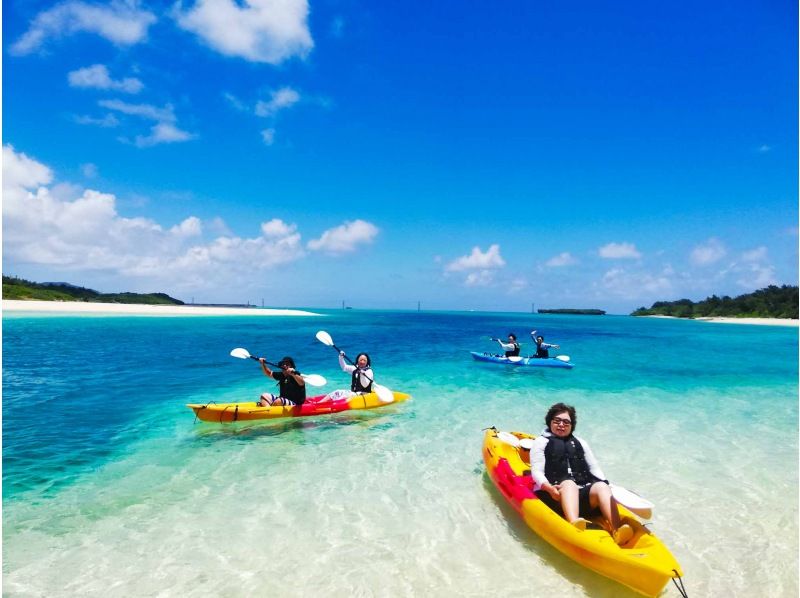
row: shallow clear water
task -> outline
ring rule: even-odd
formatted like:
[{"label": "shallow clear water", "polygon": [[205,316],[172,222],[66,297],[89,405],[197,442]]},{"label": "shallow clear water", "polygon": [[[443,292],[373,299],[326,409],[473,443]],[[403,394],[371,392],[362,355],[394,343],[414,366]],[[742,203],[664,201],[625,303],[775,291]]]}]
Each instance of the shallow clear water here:
[{"label": "shallow clear water", "polygon": [[[10,596],[252,596],[343,596],[502,595],[627,596],[631,593],[565,558],[534,535],[491,486],[480,457],[483,427],[539,432],[547,406],[560,400],[577,406],[578,433],[590,441],[609,479],[640,492],[656,504],[653,528],[681,563],[691,596],[753,595],[796,596],[798,592],[798,329],[622,317],[536,316],[529,314],[416,313],[339,311],[308,318],[193,317],[189,318],[3,316],[3,594]],[[185,402],[252,400],[272,385],[255,363],[227,356],[237,346],[275,361],[289,353],[302,371],[328,377],[327,391],[347,385],[334,351],[314,339],[318,329],[326,329],[347,353],[370,352],[379,383],[413,394],[412,401],[376,410],[299,420],[227,425],[196,423]],[[468,352],[495,348],[485,337],[516,332],[523,341],[535,327],[577,364],[573,370],[526,369],[473,362]]]}]

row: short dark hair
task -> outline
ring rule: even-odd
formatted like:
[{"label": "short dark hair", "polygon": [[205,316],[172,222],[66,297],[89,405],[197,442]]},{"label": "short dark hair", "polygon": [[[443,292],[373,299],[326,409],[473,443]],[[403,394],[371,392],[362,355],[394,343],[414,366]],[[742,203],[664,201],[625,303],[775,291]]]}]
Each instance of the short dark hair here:
[{"label": "short dark hair", "polygon": [[512,332],[509,332],[508,335],[508,337],[513,338],[514,340],[518,340],[517,339],[516,335]]},{"label": "short dark hair", "polygon": [[362,355],[366,357],[367,365],[367,367],[371,367],[371,361],[370,357],[367,353],[363,352],[359,353],[356,357],[355,362],[357,364],[359,359]]},{"label": "short dark hair", "polygon": [[284,356],[279,362],[277,366],[282,367],[286,365],[292,368],[296,368],[295,362],[294,361],[292,357],[288,356]]},{"label": "short dark hair", "polygon": [[552,419],[558,414],[566,411],[570,415],[572,422],[572,430],[575,430],[577,422],[577,417],[575,407],[559,402],[550,407],[545,417],[547,427],[549,430]]}]

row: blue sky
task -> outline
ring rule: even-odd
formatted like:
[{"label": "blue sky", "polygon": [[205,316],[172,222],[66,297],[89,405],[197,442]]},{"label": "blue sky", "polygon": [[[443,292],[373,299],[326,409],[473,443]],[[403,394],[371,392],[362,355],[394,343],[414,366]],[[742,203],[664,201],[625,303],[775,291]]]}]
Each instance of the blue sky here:
[{"label": "blue sky", "polygon": [[362,0],[223,0],[175,3],[8,0],[3,9],[3,272],[39,281],[67,281],[104,291],[163,291],[186,301],[254,303],[279,306],[394,308],[465,309],[527,311],[536,307],[592,307],[623,314],[654,301],[746,293],[770,284],[798,284],[797,2],[556,2],[518,1],[366,2]]}]

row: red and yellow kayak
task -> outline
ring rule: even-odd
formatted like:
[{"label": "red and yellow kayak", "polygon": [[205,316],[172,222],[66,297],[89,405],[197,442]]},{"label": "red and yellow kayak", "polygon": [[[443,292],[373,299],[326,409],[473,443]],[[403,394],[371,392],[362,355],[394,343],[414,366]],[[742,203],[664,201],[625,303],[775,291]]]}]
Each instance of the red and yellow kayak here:
[{"label": "red and yellow kayak", "polygon": [[519,441],[533,436],[517,432],[499,432],[493,427],[484,433],[483,456],[490,478],[505,498],[523,518],[527,525],[542,538],[565,555],[588,568],[620,583],[646,596],[657,596],[671,579],[682,577],[682,571],[675,558],[656,536],[640,523],[632,513],[620,504],[620,517],[634,529],[634,535],[628,543],[618,546],[603,525],[600,517],[584,531],[580,531],[551,509],[533,493],[533,479],[530,474],[530,451],[520,446]]},{"label": "red and yellow kayak", "polygon": [[254,402],[196,404],[187,404],[195,413],[199,420],[217,423],[314,416],[354,410],[372,409],[405,401],[411,396],[401,392],[392,392],[395,401],[387,403],[381,401],[375,393],[360,394],[347,398],[340,398],[328,399],[328,395],[323,395],[307,398],[302,406],[279,406],[263,407]]}]

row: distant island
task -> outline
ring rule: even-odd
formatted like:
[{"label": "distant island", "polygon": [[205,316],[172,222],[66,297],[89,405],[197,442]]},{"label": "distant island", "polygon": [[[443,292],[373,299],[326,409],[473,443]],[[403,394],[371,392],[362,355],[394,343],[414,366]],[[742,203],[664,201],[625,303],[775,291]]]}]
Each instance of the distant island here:
[{"label": "distant island", "polygon": [[648,316],[655,315],[685,318],[715,317],[744,318],[771,318],[798,319],[798,286],[781,285],[781,287],[771,285],[757,291],[732,298],[728,296],[718,297],[714,295],[696,303],[688,299],[683,299],[670,302],[655,302],[649,309],[641,307],[630,314],[633,316]]},{"label": "distant island", "polygon": [[606,313],[604,310],[596,309],[563,309],[538,309],[537,312],[541,314],[559,314],[582,315],[603,315]]},{"label": "distant island", "polygon": [[119,293],[100,293],[91,289],[73,285],[65,282],[54,282],[38,283],[29,281],[16,277],[2,276],[2,299],[17,300],[62,301],[72,301],[102,303],[136,304],[149,305],[185,305],[183,302],[164,293],[150,293],[144,294],[127,292]]}]

